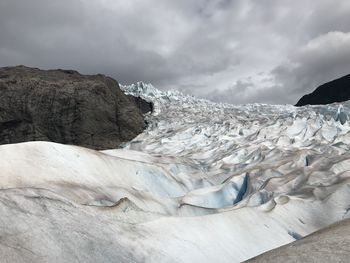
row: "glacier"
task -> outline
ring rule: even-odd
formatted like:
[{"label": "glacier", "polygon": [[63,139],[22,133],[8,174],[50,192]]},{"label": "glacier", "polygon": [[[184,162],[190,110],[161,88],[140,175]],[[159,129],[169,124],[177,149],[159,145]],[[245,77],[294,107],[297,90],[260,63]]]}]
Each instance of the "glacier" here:
[{"label": "glacier", "polygon": [[44,142],[31,142],[0,146],[0,186],[1,232],[0,253],[6,262],[48,262],[218,262],[241,262],[267,251],[294,241],[336,222],[350,217],[350,128],[348,118],[350,111],[350,102],[318,106],[267,105],[263,104],[235,105],[216,103],[174,91],[160,91],[149,84],[139,83],[121,87],[126,94],[138,96],[154,104],[154,112],[146,114],[147,129],[133,140],[124,144],[120,149],[97,151],[75,146]]}]

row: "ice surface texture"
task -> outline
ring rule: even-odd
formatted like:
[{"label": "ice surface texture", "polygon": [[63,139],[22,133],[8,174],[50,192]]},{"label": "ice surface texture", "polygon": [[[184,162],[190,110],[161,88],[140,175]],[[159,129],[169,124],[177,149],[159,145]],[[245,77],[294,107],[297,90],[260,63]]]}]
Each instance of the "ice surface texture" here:
[{"label": "ice surface texture", "polygon": [[162,92],[149,85],[138,83],[134,85],[121,87],[126,93],[140,97],[154,104],[154,111],[146,115],[148,129],[122,148],[99,152],[78,147],[44,142],[36,142],[0,146],[0,181],[1,234],[3,238],[0,246],[2,258],[9,261],[65,262],[239,262],[300,238],[339,220],[350,217],[350,139],[348,118],[350,103],[296,108],[290,105],[241,105],[217,104],[172,91]]}]

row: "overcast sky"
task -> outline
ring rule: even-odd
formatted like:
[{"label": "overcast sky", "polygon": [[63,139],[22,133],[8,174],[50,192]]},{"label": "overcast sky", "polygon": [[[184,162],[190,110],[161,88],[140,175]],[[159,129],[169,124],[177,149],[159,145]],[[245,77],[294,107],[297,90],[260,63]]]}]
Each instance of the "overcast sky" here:
[{"label": "overcast sky", "polygon": [[0,0],[0,66],[23,65],[44,68],[57,68],[74,69],[87,74],[103,73],[113,77],[123,84],[129,84],[138,81],[150,82],[159,89],[178,89],[185,92],[218,101],[237,103],[263,102],[280,104],[289,103],[294,104],[303,95],[312,91],[320,84],[350,73],[350,1],[345,0],[86,0]]}]

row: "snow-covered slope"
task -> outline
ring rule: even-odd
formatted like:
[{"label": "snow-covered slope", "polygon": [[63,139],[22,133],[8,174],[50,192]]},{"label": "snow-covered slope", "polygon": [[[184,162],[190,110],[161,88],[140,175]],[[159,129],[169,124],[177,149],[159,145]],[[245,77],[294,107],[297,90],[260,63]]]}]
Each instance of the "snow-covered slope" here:
[{"label": "snow-covered slope", "polygon": [[149,85],[139,83],[129,86],[122,86],[126,93],[136,95],[154,103],[155,112],[147,115],[148,129],[121,149],[115,149],[99,152],[78,147],[42,142],[36,142],[0,146],[0,203],[2,228],[0,234],[6,238],[0,244],[1,256],[9,261],[109,262],[239,262],[300,238],[339,220],[350,217],[350,127],[347,120],[350,109],[350,103],[297,108],[289,105],[241,105],[217,104],[172,91],[162,92]]}]

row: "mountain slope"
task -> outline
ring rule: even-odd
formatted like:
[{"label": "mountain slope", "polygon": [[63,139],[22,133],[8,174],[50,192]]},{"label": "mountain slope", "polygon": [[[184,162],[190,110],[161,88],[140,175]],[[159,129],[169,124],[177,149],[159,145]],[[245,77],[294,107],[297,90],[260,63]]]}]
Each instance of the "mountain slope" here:
[{"label": "mountain slope", "polygon": [[297,102],[296,106],[329,104],[336,102],[342,102],[350,100],[350,74],[340,78],[324,84],[318,87],[316,90],[309,94],[305,95]]}]

